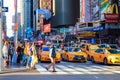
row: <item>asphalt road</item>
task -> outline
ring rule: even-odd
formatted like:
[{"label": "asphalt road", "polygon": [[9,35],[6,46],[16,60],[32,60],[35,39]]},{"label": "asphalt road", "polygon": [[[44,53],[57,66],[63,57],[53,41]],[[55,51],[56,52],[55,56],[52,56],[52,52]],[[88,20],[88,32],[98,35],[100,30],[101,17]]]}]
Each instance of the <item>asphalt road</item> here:
[{"label": "asphalt road", "polygon": [[48,71],[44,68],[50,63],[40,63],[36,65],[37,70],[31,70],[22,72],[8,73],[4,74],[0,74],[0,80],[120,80],[120,66],[116,65],[105,65],[97,63],[93,64],[90,62],[85,63],[73,62],[66,62],[62,61],[62,62],[57,64],[56,67],[57,72],[52,72],[52,69],[49,70],[51,71]]}]

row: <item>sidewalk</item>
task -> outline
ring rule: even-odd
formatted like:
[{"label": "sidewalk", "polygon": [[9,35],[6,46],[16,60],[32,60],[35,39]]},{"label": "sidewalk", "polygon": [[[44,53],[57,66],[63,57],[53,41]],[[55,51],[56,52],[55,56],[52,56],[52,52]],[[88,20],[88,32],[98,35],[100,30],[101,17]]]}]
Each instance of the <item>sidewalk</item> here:
[{"label": "sidewalk", "polygon": [[7,68],[4,68],[4,70],[0,71],[0,74],[8,73],[21,72],[28,70],[24,67],[26,66],[11,66]]}]

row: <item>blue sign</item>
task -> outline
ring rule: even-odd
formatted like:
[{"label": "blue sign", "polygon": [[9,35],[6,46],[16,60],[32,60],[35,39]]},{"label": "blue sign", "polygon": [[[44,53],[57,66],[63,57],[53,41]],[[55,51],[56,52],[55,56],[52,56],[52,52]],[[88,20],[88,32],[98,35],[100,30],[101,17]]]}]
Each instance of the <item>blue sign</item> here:
[{"label": "blue sign", "polygon": [[2,11],[4,12],[8,12],[8,7],[2,7]]},{"label": "blue sign", "polygon": [[105,29],[104,28],[104,26],[100,26],[95,28],[94,27],[93,31],[97,31]]}]

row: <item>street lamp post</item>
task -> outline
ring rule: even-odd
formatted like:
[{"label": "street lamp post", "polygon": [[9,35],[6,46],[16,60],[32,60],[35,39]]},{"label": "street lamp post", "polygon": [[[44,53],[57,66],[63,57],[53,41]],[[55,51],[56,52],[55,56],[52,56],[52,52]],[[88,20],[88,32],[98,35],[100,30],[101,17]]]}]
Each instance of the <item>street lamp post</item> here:
[{"label": "street lamp post", "polygon": [[14,46],[15,44],[14,54],[12,60],[13,65],[15,62],[16,64],[16,57],[14,55],[18,54],[16,52],[17,43],[18,33],[18,29],[17,16],[17,0],[14,0],[14,4],[15,12],[15,18],[14,31]]},{"label": "street lamp post", "polygon": [[4,70],[3,69],[3,65],[5,64],[3,64],[2,51],[2,0],[0,0],[0,71]]},{"label": "street lamp post", "polygon": [[15,38],[14,36],[15,40],[14,38],[15,42],[15,48],[17,45],[17,39],[18,35],[17,37],[18,31],[17,32],[18,28],[17,18],[17,0],[15,0],[15,3],[13,4],[16,4],[15,7],[15,24],[14,28],[15,32]]}]

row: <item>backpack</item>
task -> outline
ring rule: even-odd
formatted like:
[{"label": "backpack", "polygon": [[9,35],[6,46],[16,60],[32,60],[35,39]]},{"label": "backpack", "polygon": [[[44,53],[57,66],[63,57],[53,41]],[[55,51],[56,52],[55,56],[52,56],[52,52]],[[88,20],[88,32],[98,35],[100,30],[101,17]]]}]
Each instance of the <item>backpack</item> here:
[{"label": "backpack", "polygon": [[56,52],[54,47],[52,50],[51,56],[52,58],[56,58]]}]

